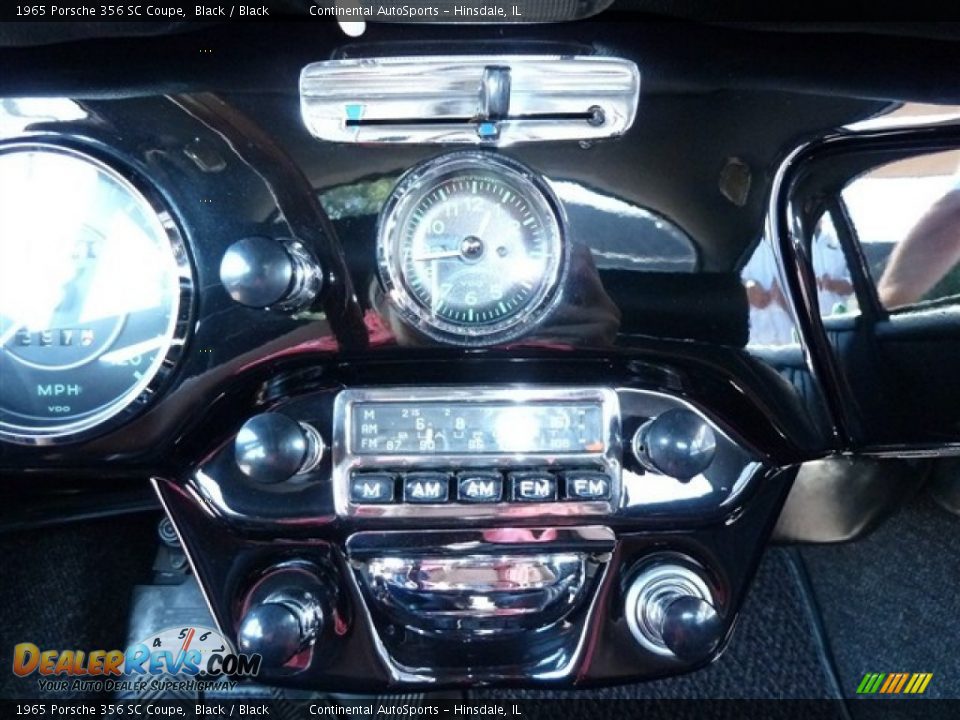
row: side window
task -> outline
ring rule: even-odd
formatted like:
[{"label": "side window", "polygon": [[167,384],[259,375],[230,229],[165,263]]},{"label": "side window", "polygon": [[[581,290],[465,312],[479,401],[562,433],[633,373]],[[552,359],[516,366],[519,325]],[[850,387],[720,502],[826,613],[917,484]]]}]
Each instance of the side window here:
[{"label": "side window", "polygon": [[747,294],[749,309],[749,331],[748,348],[755,350],[799,346],[798,336],[793,318],[790,312],[787,297],[781,285],[776,258],[771,244],[766,238],[762,238],[741,271],[741,279]]},{"label": "side window", "polygon": [[852,281],[850,269],[845,254],[838,238],[835,226],[830,214],[823,214],[814,231],[811,250],[812,264],[817,282],[817,294],[820,313],[822,318],[853,316],[859,314],[859,306]]},{"label": "side window", "polygon": [[920,309],[931,304],[960,303],[960,174],[960,150],[925,154],[883,165],[857,178],[843,190],[842,196],[860,243],[881,303],[888,310]]},{"label": "side window", "polygon": [[[741,280],[746,290],[749,307],[749,337],[748,346],[755,349],[794,346],[799,345],[798,334],[786,294],[782,286],[774,249],[768,239],[762,238],[741,271]],[[813,238],[812,261],[817,280],[819,309],[823,318],[856,316],[859,312],[859,305],[851,278],[850,270],[831,217],[826,213],[817,224]]]}]

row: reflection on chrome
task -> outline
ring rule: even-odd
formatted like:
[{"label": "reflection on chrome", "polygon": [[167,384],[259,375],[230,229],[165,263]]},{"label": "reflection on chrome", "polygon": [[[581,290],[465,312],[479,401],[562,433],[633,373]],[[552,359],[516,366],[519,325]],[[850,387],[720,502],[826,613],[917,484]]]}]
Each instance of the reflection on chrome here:
[{"label": "reflection on chrome", "polygon": [[586,553],[565,552],[552,554],[471,555],[462,557],[434,556],[411,557],[393,556],[356,561],[357,574],[373,602],[396,622],[419,633],[459,638],[513,635],[529,630],[542,630],[564,617],[582,601],[590,560]]},{"label": "reflection on chrome", "polygon": [[31,126],[39,123],[56,121],[65,122],[81,120],[87,117],[87,112],[77,103],[68,98],[0,98],[0,137],[12,137],[20,135],[29,130]]},{"label": "reflection on chrome", "polygon": [[715,492],[715,488],[703,474],[698,475],[685,483],[674,478],[650,472],[641,475],[625,469],[622,476],[624,490],[626,497],[626,504],[632,507],[676,502],[708,496]]},{"label": "reflection on chrome", "polygon": [[908,103],[892,103],[887,110],[870,118],[845,125],[844,129],[851,131],[858,132],[954,123],[960,122],[960,106],[954,105],[940,105],[906,102]]}]

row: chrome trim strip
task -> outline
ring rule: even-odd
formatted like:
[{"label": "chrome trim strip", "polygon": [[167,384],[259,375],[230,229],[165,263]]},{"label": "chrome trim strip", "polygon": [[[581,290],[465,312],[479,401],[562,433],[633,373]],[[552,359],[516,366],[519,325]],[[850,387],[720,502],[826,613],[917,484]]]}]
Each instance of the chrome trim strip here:
[{"label": "chrome trim strip", "polygon": [[398,553],[410,556],[419,554],[459,556],[466,554],[504,552],[514,554],[521,546],[530,551],[543,552],[543,548],[550,548],[550,552],[558,552],[557,547],[593,552],[611,552],[617,537],[609,527],[597,525],[588,526],[516,528],[491,528],[446,530],[386,531],[366,531],[355,533],[347,538],[344,548],[351,559]]},{"label": "chrome trim strip", "polygon": [[923,129],[933,127],[942,127],[960,123],[960,105],[924,105],[931,109],[935,107],[940,111],[935,113],[909,114],[899,113],[905,106],[916,105],[912,103],[895,103],[886,111],[865,119],[844,125],[843,129],[855,134],[888,130]]},{"label": "chrome trim strip", "polygon": [[[444,518],[476,519],[494,517],[502,518],[559,517],[612,514],[621,505],[621,439],[619,401],[616,393],[608,388],[589,388],[507,386],[452,387],[370,388],[345,389],[339,393],[334,404],[332,439],[332,479],[336,514],[341,516]],[[350,450],[353,405],[359,402],[425,402],[468,403],[505,402],[520,404],[532,402],[578,402],[595,401],[601,404],[605,437],[603,453],[531,454],[353,455]],[[427,469],[442,467],[469,468],[497,468],[533,465],[548,467],[566,464],[591,462],[603,465],[611,480],[611,501],[557,501],[550,503],[523,503],[463,504],[452,502],[441,504],[353,504],[349,498],[350,473],[356,469],[374,470],[386,468]]]},{"label": "chrome trim strip", "polygon": [[[662,657],[676,657],[664,642],[661,633],[662,614],[671,601],[683,596],[696,597],[713,605],[715,601],[709,588],[701,576],[688,567],[670,562],[663,562],[663,556],[655,556],[648,561],[645,569],[632,580],[624,601],[625,614],[631,635],[646,650]],[[695,562],[687,558],[690,563]]]},{"label": "chrome trim strip", "polygon": [[[363,143],[422,143],[507,145],[518,142],[601,139],[622,135],[634,123],[639,99],[640,73],[635,63],[622,58],[582,55],[443,55],[329,60],[310,64],[302,69],[299,82],[302,118],[310,133],[323,141]],[[498,83],[490,83],[491,70],[499,75]]]},{"label": "chrome trim strip", "polygon": [[909,446],[903,445],[881,446],[860,448],[855,451],[845,451],[838,454],[855,458],[863,456],[878,458],[923,459],[947,458],[960,456],[960,443],[952,442],[936,447],[928,445]]}]

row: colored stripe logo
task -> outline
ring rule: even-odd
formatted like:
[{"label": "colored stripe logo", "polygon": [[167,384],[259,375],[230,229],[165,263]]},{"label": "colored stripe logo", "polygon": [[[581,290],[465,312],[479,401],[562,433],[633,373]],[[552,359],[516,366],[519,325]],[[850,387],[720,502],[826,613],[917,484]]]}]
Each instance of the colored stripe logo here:
[{"label": "colored stripe logo", "polygon": [[932,679],[933,673],[866,673],[856,691],[857,694],[923,694]]}]

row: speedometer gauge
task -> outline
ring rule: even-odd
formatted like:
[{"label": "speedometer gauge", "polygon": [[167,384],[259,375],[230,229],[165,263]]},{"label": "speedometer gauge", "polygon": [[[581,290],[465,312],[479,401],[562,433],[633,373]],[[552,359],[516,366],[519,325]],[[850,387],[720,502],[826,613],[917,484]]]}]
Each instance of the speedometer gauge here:
[{"label": "speedometer gauge", "polygon": [[171,216],[120,172],[87,154],[64,147],[35,143],[0,147],[0,438],[31,444],[76,439],[125,418],[145,402],[179,352],[186,326],[180,312],[189,309],[192,282],[184,245]]},{"label": "speedometer gauge", "polygon": [[461,344],[488,344],[516,337],[542,316],[554,298],[564,259],[562,224],[558,204],[546,184],[520,164],[489,153],[468,152],[448,154],[415,169],[401,179],[385,207],[381,218],[378,253],[381,278],[390,298],[406,320],[434,338]]}]

